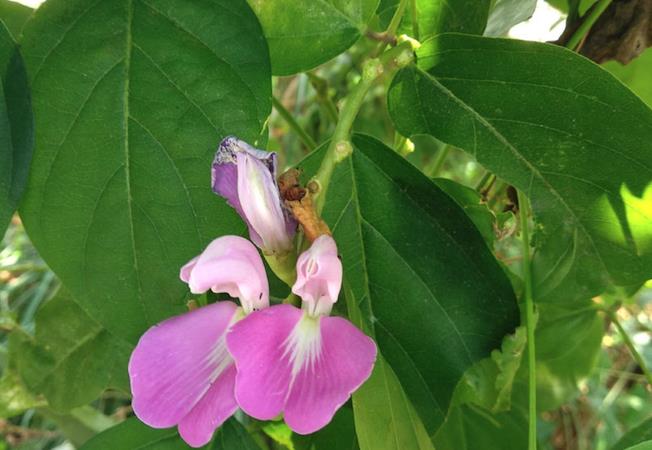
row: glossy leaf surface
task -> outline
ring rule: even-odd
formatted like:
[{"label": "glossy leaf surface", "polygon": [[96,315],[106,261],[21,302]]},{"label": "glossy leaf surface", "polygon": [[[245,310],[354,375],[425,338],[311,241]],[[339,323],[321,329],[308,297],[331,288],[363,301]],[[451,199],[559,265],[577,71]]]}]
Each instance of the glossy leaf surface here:
[{"label": "glossy leaf surface", "polygon": [[21,212],[26,228],[39,252],[90,315],[112,332],[133,344],[147,327],[183,310],[188,288],[178,280],[178,269],[217,236],[242,232],[243,225],[229,206],[210,191],[210,165],[216,145],[225,135],[233,134],[255,145],[270,109],[270,77],[267,47],[257,20],[244,0],[123,0],[117,1],[51,0],[39,8],[24,30],[23,46],[33,91],[37,136],[37,144],[28,190]]},{"label": "glossy leaf surface", "polygon": [[405,135],[425,133],[468,151],[484,166],[528,195],[538,224],[534,240],[538,249],[534,265],[537,301],[556,301],[587,298],[603,291],[609,284],[630,285],[648,279],[652,271],[652,111],[613,77],[591,62],[560,47],[544,44],[450,34],[444,34],[423,44],[418,52],[418,65],[398,72],[389,91],[390,112],[400,132]]},{"label": "glossy leaf surface", "polygon": [[[381,143],[369,137],[355,136],[353,156],[337,167],[332,179],[324,215],[334,233],[343,262],[347,282],[365,323],[374,333],[382,353],[421,417],[428,433],[432,435],[445,416],[452,393],[464,370],[499,346],[504,335],[513,331],[518,319],[516,300],[508,280],[489,250],[481,235],[459,205],[414,167]],[[300,165],[308,177],[318,166],[322,151],[317,151]]]},{"label": "glossy leaf surface", "polygon": [[333,58],[347,49],[361,37],[378,5],[379,0],[319,0],[315,1],[293,0],[248,0],[260,21],[269,45],[273,75],[287,75],[308,70]]}]

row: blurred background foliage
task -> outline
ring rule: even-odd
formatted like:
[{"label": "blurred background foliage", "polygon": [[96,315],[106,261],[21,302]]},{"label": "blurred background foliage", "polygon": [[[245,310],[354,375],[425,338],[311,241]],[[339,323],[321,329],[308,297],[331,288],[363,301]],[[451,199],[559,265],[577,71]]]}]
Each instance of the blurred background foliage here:
[{"label": "blurred background foliage", "polygon": [[[578,307],[547,312],[537,328],[538,362],[539,448],[549,450],[601,450],[627,448],[623,435],[652,418],[651,388],[629,348],[634,346],[648,367],[652,367],[652,280],[627,292],[610,292]],[[0,449],[75,449],[92,436],[131,416],[125,380],[113,380],[124,389],[108,390],[89,405],[58,414],[44,396],[7,357],[13,349],[28,349],[36,340],[37,311],[57,294],[59,283],[32,246],[17,215],[13,218],[0,247]],[[415,136],[410,141],[396,134],[387,111],[385,96],[390,79],[384,79],[371,91],[355,123],[355,131],[372,135],[393,147],[430,177],[453,180],[469,188],[446,190],[446,181],[438,180],[438,185],[461,202],[512,277],[514,283],[519,284],[520,248],[517,238],[516,197],[508,185],[485,171],[473,158],[428,136]],[[364,37],[349,50],[308,73],[274,79],[275,107],[268,123],[270,133],[268,149],[279,152],[282,167],[294,166],[318,144],[323,142],[332,134],[341,100],[359,80],[362,60],[379,42]],[[519,435],[527,432],[518,410],[525,409],[526,393],[523,365],[524,338],[518,332],[504,341],[502,352],[472,368],[456,391],[453,411],[434,439],[439,448],[480,448],[467,443],[467,437],[487,448],[499,448],[511,432],[513,442],[523,442]],[[333,449],[337,442],[356,448],[350,409],[344,408],[331,427],[315,439],[295,436],[281,423],[266,424],[256,438],[275,449]],[[555,40],[563,28],[563,20],[568,7],[565,0],[539,1],[534,18],[513,28],[510,36],[539,40]],[[609,61],[604,66],[652,107],[652,48],[627,65]],[[0,16],[16,36],[31,10],[7,0],[0,0]],[[493,372],[503,375],[500,386],[483,386],[484,374]],[[381,2],[378,21],[391,17],[391,2]],[[594,2],[585,0],[576,5],[583,14]],[[107,361],[105,369],[108,374],[112,365]]]}]

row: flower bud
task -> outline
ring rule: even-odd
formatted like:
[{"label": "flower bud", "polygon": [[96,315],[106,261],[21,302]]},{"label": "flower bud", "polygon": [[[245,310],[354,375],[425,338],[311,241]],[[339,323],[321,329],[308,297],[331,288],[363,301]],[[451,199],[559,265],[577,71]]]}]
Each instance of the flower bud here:
[{"label": "flower bud", "polygon": [[247,224],[251,240],[266,254],[279,256],[289,253],[293,248],[293,239],[297,225],[282,204],[276,180],[276,154],[256,149],[245,142],[231,136],[221,141],[212,165],[212,187],[214,192],[224,198],[239,214]]}]

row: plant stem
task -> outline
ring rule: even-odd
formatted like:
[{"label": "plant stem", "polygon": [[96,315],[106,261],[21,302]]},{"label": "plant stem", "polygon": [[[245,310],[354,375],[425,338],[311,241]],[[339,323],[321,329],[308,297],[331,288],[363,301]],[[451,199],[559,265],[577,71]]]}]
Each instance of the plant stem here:
[{"label": "plant stem", "polygon": [[[391,19],[387,29],[384,34],[388,36],[394,36],[400,24],[401,20],[403,16],[409,0],[400,0],[399,4],[394,14]],[[377,48],[372,54],[373,56],[377,56],[381,54],[385,49],[387,45],[387,42],[381,42]]]},{"label": "plant stem", "polygon": [[584,38],[598,19],[610,4],[612,0],[599,0],[587,15],[587,16],[573,34],[565,46],[572,50],[576,49],[578,45]]},{"label": "plant stem", "polygon": [[314,149],[317,145],[313,139],[298,123],[291,114],[282,104],[275,96],[272,96],[272,102],[274,107],[281,116],[287,122],[291,129],[293,129],[300,139],[310,150]]},{"label": "plant stem", "polygon": [[438,174],[442,167],[451,149],[450,145],[446,145],[442,148],[441,148],[435,156],[428,164],[423,170],[424,174],[430,178],[434,177]]},{"label": "plant stem", "polygon": [[641,369],[648,383],[652,386],[652,374],[640,354],[636,349],[631,339],[626,331],[618,319],[615,311],[611,310],[605,310],[606,313],[620,334],[625,344],[629,350],[632,356]]},{"label": "plant stem", "polygon": [[520,218],[522,245],[524,289],[524,295],[526,314],[528,361],[528,405],[529,409],[528,422],[528,450],[536,450],[537,442],[536,385],[536,359],[534,335],[535,324],[533,294],[531,270],[530,249],[528,221],[529,205],[527,197],[519,189],[518,194],[520,213]]},{"label": "plant stem", "polygon": [[484,188],[487,183],[491,180],[493,180],[493,175],[490,171],[485,171],[484,175],[481,178],[477,184],[476,183],[475,189],[477,192],[481,192]]},{"label": "plant stem", "polygon": [[379,57],[368,60],[363,64],[363,73],[359,82],[352,90],[342,106],[337,124],[319,169],[313,180],[318,186],[318,191],[315,200],[315,208],[318,214],[322,211],[331,177],[336,165],[351,155],[353,149],[350,140],[353,123],[362,105],[368,91],[376,79],[382,74],[405,66],[413,60],[413,54],[410,42],[405,42],[389,50]]},{"label": "plant stem", "polygon": [[417,13],[416,0],[410,0],[410,10],[412,26],[413,34],[413,38],[417,40],[418,41],[420,40],[419,33],[418,15]]}]

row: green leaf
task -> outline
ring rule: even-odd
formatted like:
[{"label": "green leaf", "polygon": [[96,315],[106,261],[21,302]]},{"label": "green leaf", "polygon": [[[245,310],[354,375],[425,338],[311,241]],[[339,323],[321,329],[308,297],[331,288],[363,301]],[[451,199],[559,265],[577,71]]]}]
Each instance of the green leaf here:
[{"label": "green leaf", "polygon": [[293,434],[294,450],[358,450],[359,448],[357,441],[353,410],[349,407],[345,406],[338,410],[332,420],[327,426],[316,432],[309,435],[303,435]]},{"label": "green leaf", "polygon": [[29,89],[24,64],[17,45],[4,24],[0,20],[0,200],[0,236],[4,235],[7,226],[20,200],[26,185],[33,146],[34,131]]},{"label": "green leaf", "polygon": [[472,221],[490,247],[490,249],[495,240],[495,229],[496,217],[486,204],[481,203],[481,197],[475,190],[448,179],[441,178],[437,178],[432,180],[438,187],[452,198],[462,208]]},{"label": "green leaf", "polygon": [[634,428],[628,431],[610,450],[627,450],[629,449],[644,450],[652,448],[652,418],[649,418]]},{"label": "green leaf", "polygon": [[14,37],[18,38],[24,24],[33,12],[31,8],[16,2],[9,0],[0,0],[0,18],[5,25]]},{"label": "green leaf", "polygon": [[[80,450],[103,450],[110,449],[133,450],[184,450],[190,447],[181,439],[175,429],[157,429],[151,428],[141,422],[136,418],[131,418],[98,435],[86,443]],[[241,424],[232,418],[226,421],[217,431],[211,443],[201,448],[205,450],[260,450]]]},{"label": "green leaf", "polygon": [[601,66],[609,71],[619,79],[644,101],[648,106],[652,107],[652,84],[649,82],[652,71],[652,48],[649,48],[627,65],[623,65],[616,61],[610,61]]},{"label": "green leaf", "polygon": [[106,388],[113,387],[129,393],[129,381],[127,377],[127,364],[132,348],[122,340],[115,337],[83,311],[72,299],[68,293],[61,289],[57,296],[43,305],[37,313],[35,318],[36,334],[33,340],[23,338],[15,341],[10,354],[27,386],[34,392],[44,394],[52,408],[58,411],[65,411],[86,404],[99,397]]},{"label": "green leaf", "polygon": [[[337,166],[330,184],[324,217],[334,233],[343,262],[347,285],[361,312],[365,327],[375,336],[381,351],[421,418],[428,433],[433,434],[445,416],[453,390],[466,369],[498,347],[504,335],[512,331],[518,322],[518,311],[511,285],[477,230],[459,205],[407,161],[375,139],[356,135],[353,140],[354,148],[353,156]],[[299,165],[308,177],[315,171],[323,154],[323,147]]]},{"label": "green leaf", "polygon": [[[445,32],[457,32],[473,34],[482,34],[487,24],[491,4],[491,0],[416,0],[416,5],[418,22],[419,40],[425,40],[431,36]],[[413,30],[409,14],[405,15],[402,31],[412,36]]]},{"label": "green leaf", "polygon": [[269,45],[273,75],[289,75],[311,69],[331,59],[346,50],[358,40],[364,32],[380,0],[317,0],[313,1],[297,0],[248,0],[250,5],[255,12],[262,26]]},{"label": "green leaf", "polygon": [[489,16],[488,22],[483,34],[486,36],[503,36],[515,25],[524,21],[531,17],[535,10],[536,6],[536,0],[497,0]]},{"label": "green leaf", "polygon": [[527,448],[527,417],[524,410],[519,409],[504,413],[495,414],[476,406],[461,406],[452,410],[446,422],[437,434],[434,440],[437,450],[474,450],[478,448],[485,450],[521,450]]},{"label": "green leaf", "polygon": [[216,236],[242,232],[245,227],[229,206],[210,191],[210,166],[216,145],[225,135],[232,134],[254,144],[272,107],[268,53],[258,22],[244,0],[114,0],[48,0],[25,26],[22,43],[33,90],[37,143],[28,189],[21,211],[28,233],[38,250],[83,308],[108,330],[134,344],[145,328],[183,310],[188,288],[178,279],[179,268]]},{"label": "green leaf", "polygon": [[356,432],[361,450],[373,450],[377,449],[392,450],[412,449],[417,450],[435,450],[428,434],[410,401],[407,397],[396,375],[380,354],[371,376],[367,382],[353,394],[353,402]]},{"label": "green leaf", "polygon": [[25,385],[19,375],[10,369],[5,369],[0,380],[0,418],[9,418],[21,414],[27,410],[33,408],[47,405],[44,399],[36,397]]},{"label": "green leaf", "polygon": [[467,371],[456,390],[453,402],[455,404],[468,404],[472,403],[494,413],[509,410],[511,405],[511,397],[514,380],[520,367],[527,340],[525,326],[519,326],[514,333],[504,337],[500,350],[494,350],[489,358],[484,359],[476,364]]},{"label": "green leaf", "polygon": [[[406,135],[425,133],[470,152],[484,166],[528,195],[538,223],[534,269],[538,286],[535,292],[538,301],[557,301],[588,298],[601,292],[610,284],[631,285],[652,277],[652,145],[652,111],[609,74],[581,56],[554,45],[451,34],[444,34],[423,44],[417,52],[418,65],[399,72],[393,81],[388,99],[391,115],[400,133]],[[556,269],[565,266],[565,277],[555,279]]]}]

